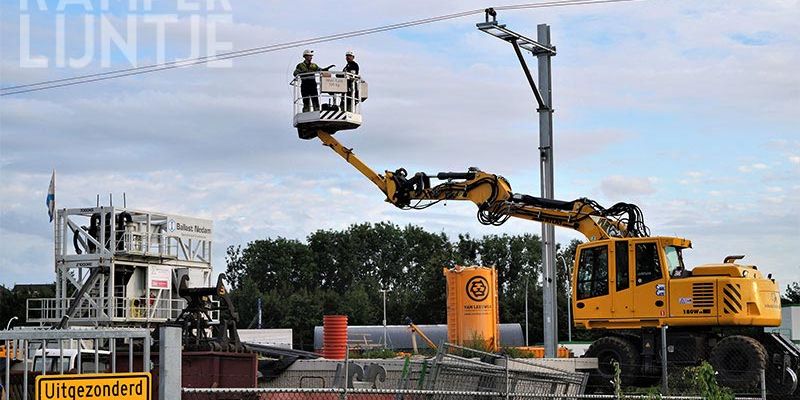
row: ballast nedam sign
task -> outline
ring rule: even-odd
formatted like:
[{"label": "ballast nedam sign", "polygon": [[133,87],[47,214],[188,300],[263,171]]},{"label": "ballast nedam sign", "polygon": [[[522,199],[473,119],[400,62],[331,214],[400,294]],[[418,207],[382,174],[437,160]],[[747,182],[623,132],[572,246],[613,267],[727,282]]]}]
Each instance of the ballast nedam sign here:
[{"label": "ballast nedam sign", "polygon": [[174,215],[170,215],[167,220],[166,231],[167,236],[172,237],[176,237],[190,239],[196,239],[210,241],[212,240],[213,222],[208,220]]},{"label": "ballast nedam sign", "polygon": [[85,399],[102,400],[149,400],[151,396],[151,373],[134,373],[87,374],[75,375],[45,375],[36,377],[36,400],[81,400]]}]

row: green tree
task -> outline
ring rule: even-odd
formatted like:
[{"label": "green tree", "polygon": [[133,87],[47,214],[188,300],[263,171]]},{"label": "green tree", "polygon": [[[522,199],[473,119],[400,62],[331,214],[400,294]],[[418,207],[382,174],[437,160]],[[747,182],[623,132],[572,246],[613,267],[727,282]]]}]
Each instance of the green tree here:
[{"label": "green tree", "polygon": [[249,278],[262,290],[282,288],[289,291],[298,288],[312,288],[318,286],[319,279],[313,257],[307,245],[298,241],[279,237],[275,239],[259,240],[249,243],[244,249],[229,247],[227,252],[228,264],[226,272],[233,288],[239,287],[245,278]]},{"label": "green tree", "polygon": [[[300,348],[312,349],[313,327],[322,324],[322,316],[328,314],[347,314],[352,325],[379,324],[382,318],[382,301],[381,286],[392,290],[387,297],[388,324],[403,324],[407,316],[419,324],[438,324],[446,322],[446,286],[443,269],[461,265],[479,265],[497,268],[498,278],[501,322],[525,323],[525,282],[528,282],[529,325],[531,342],[541,341],[542,332],[541,267],[541,241],[537,235],[488,235],[477,239],[463,233],[453,242],[445,234],[429,232],[415,225],[400,226],[385,222],[374,224],[354,224],[343,230],[319,230],[312,233],[303,241],[281,238],[257,240],[243,246],[229,247],[227,254],[227,274],[233,289],[231,295],[240,314],[240,326],[248,326],[256,315],[257,303],[260,297],[263,306],[262,323],[267,328],[293,327],[295,344]],[[558,298],[560,330],[566,338],[566,295],[568,274],[558,261]],[[559,250],[570,266],[578,240]]]},{"label": "green tree", "polygon": [[14,326],[26,323],[26,314],[27,300],[30,298],[49,298],[54,297],[54,284],[47,288],[47,285],[43,285],[32,292],[24,290],[12,290],[0,284],[0,325],[0,329],[5,329],[5,325],[11,318],[16,317],[19,319],[14,322]]},{"label": "green tree", "polygon": [[[241,280],[237,288],[231,291],[230,295],[239,316],[239,326],[247,328],[251,327],[251,322],[255,320],[257,315],[257,303],[258,299],[262,294],[257,285],[250,276],[245,275]],[[262,302],[262,317],[266,314],[264,305]]]},{"label": "green tree", "polygon": [[526,234],[517,236],[503,235],[486,235],[479,241],[478,256],[479,265],[490,267],[495,267],[498,275],[498,296],[501,322],[518,322],[524,325],[525,317],[525,283],[528,282],[528,304],[529,336],[532,342],[542,335],[541,321],[542,317],[541,286],[539,281],[541,273],[541,241],[537,235]]},{"label": "green tree", "polygon": [[455,264],[459,265],[468,266],[477,264],[480,247],[480,240],[474,239],[468,234],[458,234],[458,240],[455,245],[453,257]]},{"label": "green tree", "polygon": [[446,319],[446,285],[443,273],[443,268],[452,268],[454,264],[452,258],[452,245],[446,235],[430,233],[419,227],[409,225],[404,228],[402,233],[405,240],[405,250],[399,267],[402,272],[402,279],[394,282],[392,298],[401,301],[395,315],[395,323],[404,323],[404,317],[410,317],[417,324],[443,323]]},{"label": "green tree", "polygon": [[[25,318],[24,311],[20,312],[21,310],[25,310],[25,301],[11,290],[0,284],[0,324],[3,324],[0,329],[5,329],[5,323],[15,316],[21,320]],[[23,321],[17,321],[17,323],[21,323]]]},{"label": "green tree", "polygon": [[782,305],[800,304],[800,283],[796,282],[793,282],[788,285],[784,294],[781,299]]}]

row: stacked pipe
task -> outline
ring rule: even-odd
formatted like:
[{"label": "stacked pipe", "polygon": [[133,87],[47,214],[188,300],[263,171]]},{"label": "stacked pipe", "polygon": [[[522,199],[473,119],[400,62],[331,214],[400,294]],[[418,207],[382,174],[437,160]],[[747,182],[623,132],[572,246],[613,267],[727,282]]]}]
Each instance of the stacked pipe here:
[{"label": "stacked pipe", "polygon": [[327,359],[344,359],[347,351],[347,325],[348,323],[346,315],[325,315],[323,318],[323,357]]}]

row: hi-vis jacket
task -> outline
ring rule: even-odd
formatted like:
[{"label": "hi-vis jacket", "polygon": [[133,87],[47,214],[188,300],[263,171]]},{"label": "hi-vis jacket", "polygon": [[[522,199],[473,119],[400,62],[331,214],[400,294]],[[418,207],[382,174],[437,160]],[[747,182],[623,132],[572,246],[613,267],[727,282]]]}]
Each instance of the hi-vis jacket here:
[{"label": "hi-vis jacket", "polygon": [[[294,70],[293,75],[296,76],[303,73],[321,71],[318,65],[314,63],[307,64],[303,61],[298,64]],[[305,80],[314,80],[313,76],[309,77],[305,77],[301,79]]]}]

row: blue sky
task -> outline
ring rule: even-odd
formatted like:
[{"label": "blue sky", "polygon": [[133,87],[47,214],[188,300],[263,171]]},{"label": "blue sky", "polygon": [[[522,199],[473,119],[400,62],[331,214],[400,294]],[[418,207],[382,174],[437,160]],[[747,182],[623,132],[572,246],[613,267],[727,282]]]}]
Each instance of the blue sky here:
[{"label": "blue sky", "polygon": [[[793,242],[800,232],[800,136],[798,118],[800,107],[800,43],[795,31],[800,9],[797,2],[646,1],[501,12],[497,18],[513,29],[534,37],[537,23],[550,23],[558,54],[554,59],[556,197],[566,200],[586,196],[608,205],[621,201],[640,204],[653,234],[684,236],[695,242],[686,262],[694,265],[720,261],[728,254],[747,254],[746,260],[785,281],[800,281],[800,260]],[[390,220],[400,224],[412,223],[453,235],[540,232],[540,224],[514,220],[499,228],[480,226],[470,204],[453,204],[416,213],[394,210],[370,184],[319,143],[297,140],[292,127],[288,79],[303,49],[291,49],[235,60],[230,68],[193,67],[0,99],[0,284],[52,280],[51,230],[43,203],[51,169],[59,171],[58,200],[60,208],[93,205],[96,194],[126,194],[131,207],[209,218],[215,220],[215,269],[224,270],[224,248],[269,236],[302,238],[317,229],[343,228],[352,223]],[[458,171],[474,165],[507,177],[517,192],[538,194],[537,120],[532,97],[511,47],[474,29],[482,14],[435,24],[315,46],[317,63],[342,65],[345,49],[354,49],[370,88],[370,98],[364,105],[364,127],[339,136],[377,170],[405,167],[410,171]],[[190,54],[192,17],[202,22],[200,50],[206,52],[207,18],[221,18],[216,36],[237,50],[497,5],[487,2],[362,2],[332,14],[328,2],[230,1],[230,10],[176,12],[178,6],[147,11],[129,9],[125,1],[111,0],[112,10],[87,12],[76,4],[58,12],[58,1],[47,1],[48,11],[21,11],[18,1],[0,3],[0,84],[7,86],[131,66],[118,50],[110,50],[111,68],[102,68],[99,25],[91,38],[97,51],[84,69],[56,66],[57,18],[64,17],[66,54],[77,58],[84,53],[85,17],[105,18],[125,33],[123,22],[132,19],[139,64],[150,63],[157,52],[154,27],[144,17],[178,15],[165,32],[167,61]],[[31,54],[50,58],[49,68],[22,68],[20,60],[21,16],[31,17]],[[561,243],[578,236],[569,231],[556,230]]]}]

